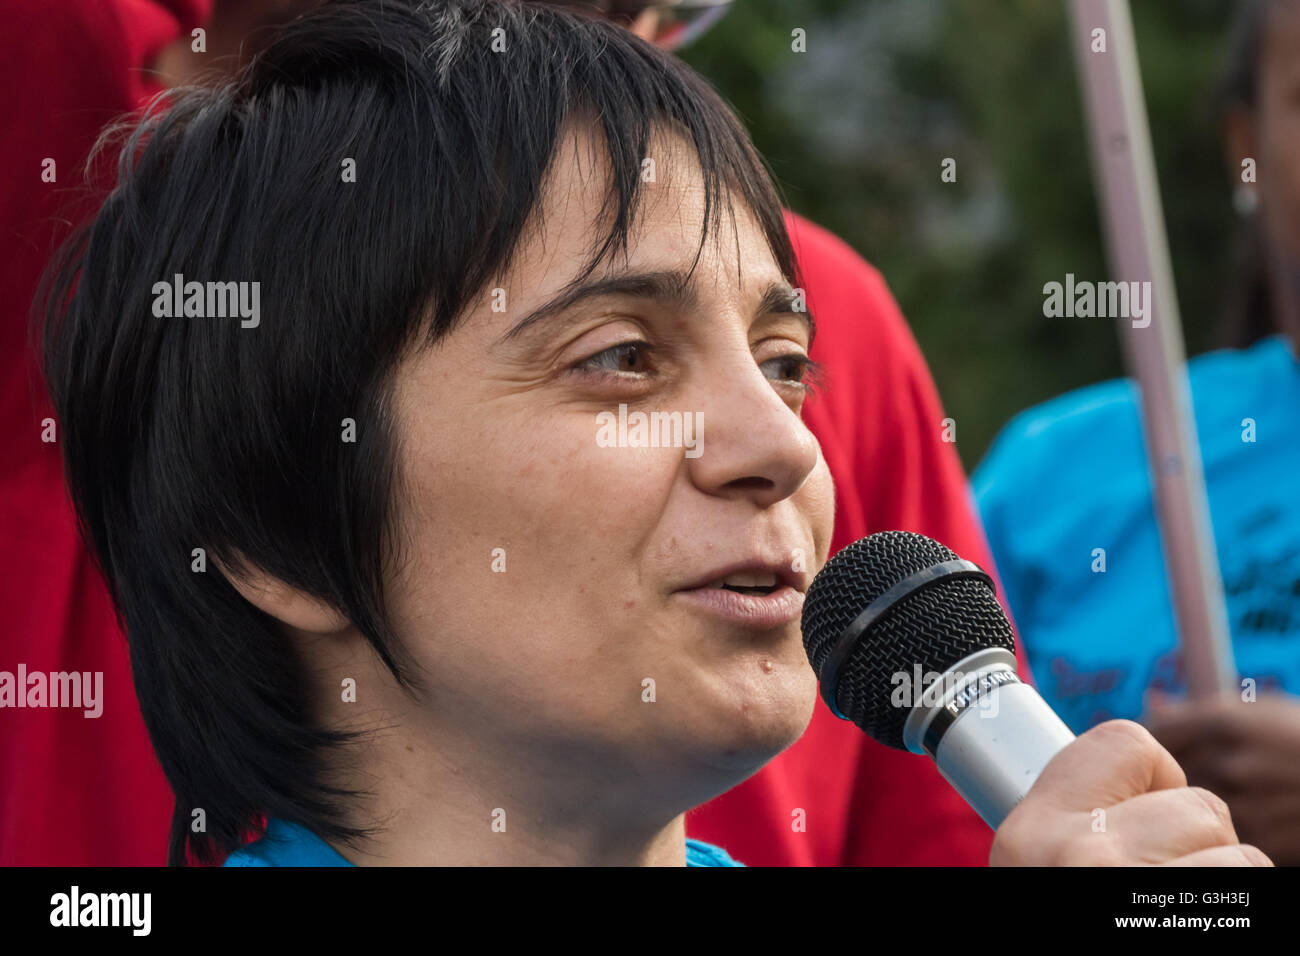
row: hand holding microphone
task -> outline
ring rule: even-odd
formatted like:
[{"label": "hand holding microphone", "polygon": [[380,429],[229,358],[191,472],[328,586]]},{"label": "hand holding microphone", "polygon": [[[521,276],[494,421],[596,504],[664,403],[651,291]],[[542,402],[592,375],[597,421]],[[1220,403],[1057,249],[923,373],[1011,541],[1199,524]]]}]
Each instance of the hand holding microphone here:
[{"label": "hand holding microphone", "polygon": [[1016,677],[1013,634],[986,574],[936,541],[906,532],[886,532],[863,538],[834,555],[809,588],[802,621],[805,646],[827,705],[885,745],[931,755],[945,778],[997,832],[989,862],[995,865],[1272,865],[1261,851],[1238,841],[1225,803],[1204,789],[1189,788],[1178,764],[1143,727],[1130,721],[1109,721],[1076,738],[1034,690]]},{"label": "hand holding microphone", "polygon": [[1239,842],[1226,803],[1208,790],[1186,786],[1186,777],[1173,758],[1139,723],[1114,719],[1091,728],[1052,759],[1022,801],[997,830],[990,857],[990,865],[1088,866],[1161,864],[1183,866],[1272,866],[1270,859],[1257,847]]}]

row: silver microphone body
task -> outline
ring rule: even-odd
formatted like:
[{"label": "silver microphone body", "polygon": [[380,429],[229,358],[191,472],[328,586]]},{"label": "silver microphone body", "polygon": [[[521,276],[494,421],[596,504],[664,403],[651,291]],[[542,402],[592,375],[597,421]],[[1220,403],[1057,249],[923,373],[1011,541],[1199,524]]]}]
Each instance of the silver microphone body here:
[{"label": "silver microphone body", "polygon": [[930,753],[940,773],[994,830],[1029,791],[1047,763],[1076,737],[1035,690],[1018,679],[1014,654],[1002,648],[988,648],[967,656],[934,678],[914,702],[903,729],[904,744],[914,753]]}]

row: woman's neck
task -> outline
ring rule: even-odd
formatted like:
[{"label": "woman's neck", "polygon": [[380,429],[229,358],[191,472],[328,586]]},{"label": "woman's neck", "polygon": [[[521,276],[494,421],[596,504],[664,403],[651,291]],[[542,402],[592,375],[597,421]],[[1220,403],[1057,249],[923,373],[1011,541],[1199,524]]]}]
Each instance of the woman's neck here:
[{"label": "woman's neck", "polygon": [[[555,747],[512,746],[481,739],[452,739],[432,733],[418,733],[411,713],[382,721],[389,729],[369,733],[350,753],[358,758],[349,771],[330,781],[362,793],[349,823],[375,832],[358,845],[333,845],[345,858],[356,865],[479,865],[524,866],[568,865],[685,866],[685,810],[698,802],[691,794],[662,792],[665,784],[683,776],[666,770],[653,780],[635,779],[632,771],[621,773],[577,747],[569,760]],[[375,714],[365,724],[376,727]]]}]

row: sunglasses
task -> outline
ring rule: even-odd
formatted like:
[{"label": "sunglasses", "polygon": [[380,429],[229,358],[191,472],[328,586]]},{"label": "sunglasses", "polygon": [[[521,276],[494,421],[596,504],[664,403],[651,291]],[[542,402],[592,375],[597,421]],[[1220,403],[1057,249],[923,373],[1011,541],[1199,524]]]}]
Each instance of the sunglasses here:
[{"label": "sunglasses", "polygon": [[709,29],[731,8],[733,0],[561,0],[554,5],[587,9],[625,27],[629,27],[640,17],[649,11],[654,13],[655,24],[651,42],[665,51],[673,52],[692,42]]}]

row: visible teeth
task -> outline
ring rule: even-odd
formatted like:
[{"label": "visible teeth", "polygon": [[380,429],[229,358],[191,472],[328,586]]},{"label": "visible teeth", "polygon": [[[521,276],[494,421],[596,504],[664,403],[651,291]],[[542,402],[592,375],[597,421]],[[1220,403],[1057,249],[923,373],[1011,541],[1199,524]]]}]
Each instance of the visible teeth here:
[{"label": "visible teeth", "polygon": [[737,572],[718,581],[712,586],[721,587],[727,585],[735,587],[774,587],[777,583],[777,578],[774,573],[766,572]]}]

